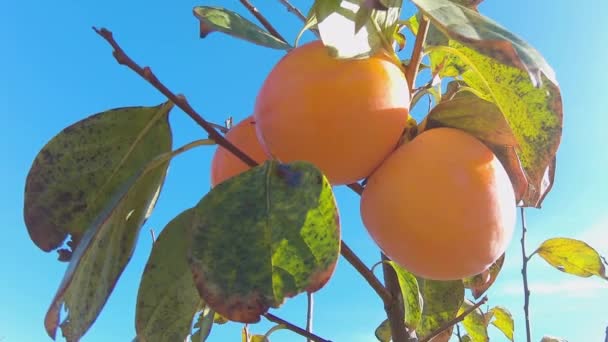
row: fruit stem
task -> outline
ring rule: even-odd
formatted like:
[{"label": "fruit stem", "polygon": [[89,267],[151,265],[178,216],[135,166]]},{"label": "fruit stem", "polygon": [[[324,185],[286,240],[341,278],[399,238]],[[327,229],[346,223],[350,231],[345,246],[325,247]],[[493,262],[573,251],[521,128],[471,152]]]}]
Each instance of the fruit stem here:
[{"label": "fruit stem", "polygon": [[423,56],[423,46],[425,42],[429,27],[429,21],[423,14],[416,37],[415,41],[414,46],[410,60],[406,70],[406,79],[408,83],[409,88],[412,93],[415,86],[415,82]]},{"label": "fruit stem", "polygon": [[240,3],[245,7],[246,7],[249,12],[256,17],[256,18],[271,34],[285,43],[288,44],[286,40],[272,25],[258,10],[249,0],[240,0]]},{"label": "fruit stem", "polygon": [[521,240],[522,260],[523,258],[522,267],[522,275],[524,290],[524,309],[526,330],[527,342],[531,342],[531,334],[529,314],[529,303],[530,291],[528,286],[527,269],[527,265],[530,258],[526,255],[525,240],[527,231],[527,227],[525,215],[525,207],[520,207],[521,215],[521,219],[522,233]]},{"label": "fruit stem", "polygon": [[330,342],[330,341],[320,337],[301,328],[289,322],[270,313],[265,313],[263,316],[270,321],[279,324],[283,325],[285,328],[290,330],[304,337],[306,337],[310,340],[316,342]]}]

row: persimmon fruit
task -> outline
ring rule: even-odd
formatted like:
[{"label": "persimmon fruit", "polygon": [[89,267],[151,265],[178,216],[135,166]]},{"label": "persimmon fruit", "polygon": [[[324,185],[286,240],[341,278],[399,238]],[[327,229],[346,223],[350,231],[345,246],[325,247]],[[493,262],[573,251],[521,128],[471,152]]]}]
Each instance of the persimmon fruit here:
[{"label": "persimmon fruit", "polygon": [[282,162],[301,160],[313,163],[326,175],[333,186],[355,182],[369,175],[396,147],[409,116],[410,94],[402,66],[383,49],[370,57],[355,59],[340,59],[331,56],[322,42],[318,40],[297,47],[286,54],[273,68],[265,79],[256,99],[254,113],[258,137],[268,155]]},{"label": "persimmon fruit", "polygon": [[428,279],[443,280],[460,279],[482,273],[505,252],[512,237],[516,219],[516,202],[512,184],[506,171],[492,151],[478,139],[461,130],[450,128],[435,128],[423,132],[411,141],[402,145],[383,162],[370,177],[361,197],[360,210],[363,223],[370,235],[387,256],[414,274]]},{"label": "persimmon fruit", "polygon": [[[226,139],[257,162],[262,164],[267,158],[265,152],[258,140],[255,128],[255,121],[252,114],[229,129],[225,136]],[[218,146],[213,156],[211,166],[211,183],[212,187],[251,168],[251,167],[222,146]]]}]

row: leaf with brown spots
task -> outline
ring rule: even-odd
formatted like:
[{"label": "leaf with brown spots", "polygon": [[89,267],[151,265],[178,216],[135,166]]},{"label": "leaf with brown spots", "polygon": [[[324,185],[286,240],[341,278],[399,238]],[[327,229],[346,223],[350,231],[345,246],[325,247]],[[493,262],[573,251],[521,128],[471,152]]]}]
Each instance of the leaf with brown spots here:
[{"label": "leaf with brown spots", "polygon": [[447,322],[456,317],[458,311],[464,300],[464,287],[463,282],[459,280],[453,281],[442,281],[430,280],[422,278],[417,278],[422,296],[423,307],[421,320],[417,330],[418,337],[425,337]]},{"label": "leaf with brown spots", "polygon": [[[139,339],[146,342],[161,341],[183,341],[190,332],[191,322],[195,314],[202,303],[195,286],[187,260],[188,236],[188,231],[192,223],[193,215],[193,209],[188,209],[177,216],[164,228],[153,246],[152,251],[144,270],[137,295],[136,319],[135,324],[136,332]],[[213,313],[210,318],[213,324]]]},{"label": "leaf with brown spots", "polygon": [[270,160],[224,182],[213,188],[195,207],[190,250],[190,264],[199,293],[208,306],[231,321],[254,323],[270,308],[278,308],[285,299],[306,291],[315,292],[324,286],[333,274],[340,253],[340,230],[338,212],[331,186],[321,171],[310,163],[300,162],[281,164],[274,160]]},{"label": "leaf with brown spots", "polygon": [[26,179],[24,205],[24,219],[31,239],[38,247],[47,252],[60,247],[70,233],[73,240],[69,243],[70,250],[61,250],[62,259],[70,259],[71,251],[75,250],[82,236],[109,201],[125,182],[156,156],[171,150],[172,142],[171,130],[168,121],[168,114],[174,104],[168,102],[152,107],[129,107],[114,109],[93,115],[66,128],[48,142],[36,157]]},{"label": "leaf with brown spots", "polygon": [[220,7],[204,6],[198,6],[193,9],[194,16],[200,20],[200,30],[199,34],[201,38],[205,38],[209,34],[216,31],[230,35],[236,38],[242,39],[258,45],[276,49],[286,50],[291,49],[290,45],[275,37],[252,22],[243,17],[237,13]]},{"label": "leaf with brown spots", "polygon": [[435,27],[451,40],[459,42],[481,54],[488,56],[502,64],[520,69],[525,72],[535,86],[539,86],[543,81],[543,76],[556,86],[557,81],[553,70],[540,53],[527,43],[489,18],[472,9],[458,3],[469,3],[476,6],[475,1],[433,0],[413,0],[423,14],[428,17]]},{"label": "leaf with brown spots", "polygon": [[[60,327],[64,336],[68,342],[80,340],[94,322],[101,311],[133,253],[139,231],[152,212],[165,178],[172,152],[167,152],[152,161],[122,184],[83,235],[79,244],[74,251],[72,258],[55,296],[45,317],[45,326],[50,338],[55,338],[57,328]],[[67,316],[60,321],[62,307],[68,311]]]}]

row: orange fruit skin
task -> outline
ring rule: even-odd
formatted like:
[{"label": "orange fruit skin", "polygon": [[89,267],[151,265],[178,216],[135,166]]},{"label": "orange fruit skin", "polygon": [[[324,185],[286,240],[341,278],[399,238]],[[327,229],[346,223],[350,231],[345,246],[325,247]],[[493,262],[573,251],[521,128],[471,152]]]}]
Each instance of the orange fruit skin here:
[{"label": "orange fruit skin", "polygon": [[411,272],[424,278],[438,280],[454,280],[476,275],[484,271],[503,254],[511,240],[516,220],[516,202],[513,187],[505,170],[492,151],[476,138],[460,130],[449,128],[437,128],[423,132],[410,142],[399,147],[370,177],[361,198],[360,209],[363,222],[369,233],[386,255]]},{"label": "orange fruit skin", "polygon": [[257,97],[254,111],[259,139],[269,155],[283,162],[302,160],[313,163],[323,171],[333,186],[355,182],[369,175],[396,147],[409,115],[410,95],[403,69],[383,51],[370,58],[353,60],[338,59],[331,57],[321,41],[314,41],[300,46],[292,50],[277,63],[265,80]]},{"label": "orange fruit skin", "polygon": [[[225,134],[225,138],[242,151],[259,163],[263,163],[267,158],[263,148],[257,138],[253,114],[235,125]],[[251,168],[251,167],[223,147],[218,146],[212,159],[211,168],[211,183],[212,187]]]}]

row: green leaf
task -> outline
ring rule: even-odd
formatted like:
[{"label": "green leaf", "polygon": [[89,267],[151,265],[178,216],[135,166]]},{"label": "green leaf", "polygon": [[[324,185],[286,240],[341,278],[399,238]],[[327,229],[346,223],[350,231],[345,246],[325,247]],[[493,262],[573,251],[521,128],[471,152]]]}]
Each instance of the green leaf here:
[{"label": "green leaf", "polygon": [[384,48],[390,51],[394,40],[394,35],[397,31],[402,4],[402,0],[388,0],[381,3],[388,9],[380,10],[355,1],[316,0],[305,28],[317,26],[322,42],[329,48],[332,55],[339,58],[363,58],[375,54],[379,49]]},{"label": "green leaf", "polygon": [[505,257],[505,253],[503,253],[501,257],[491,265],[489,269],[477,275],[463,279],[465,287],[471,290],[472,295],[476,299],[480,298],[491,286],[495,281],[504,263]]},{"label": "green leaf", "polygon": [[230,320],[246,323],[255,323],[270,307],[278,308],[286,298],[294,296],[304,291],[314,292],[324,286],[333,273],[340,252],[340,233],[338,213],[332,189],[326,177],[312,164],[301,162],[283,164],[270,160],[213,188],[196,206],[190,250],[190,263],[199,293],[206,303],[216,311]]},{"label": "green leaf", "polygon": [[143,273],[138,292],[136,312],[136,330],[138,337],[145,341],[183,341],[190,332],[191,322],[197,310],[202,304],[193,280],[187,260],[188,230],[192,224],[193,210],[188,209],[177,216],[164,228],[155,243]]},{"label": "green leaf", "polygon": [[473,342],[472,338],[468,335],[463,335],[459,342]]},{"label": "green leaf", "polygon": [[492,58],[499,63],[519,69],[527,73],[533,85],[538,86],[543,83],[542,76],[546,77],[553,85],[558,85],[554,72],[539,52],[527,43],[492,20],[476,11],[449,0],[412,0],[426,16],[430,18],[431,22],[450,39],[465,45],[481,54]]},{"label": "green leaf", "polygon": [[501,64],[492,59],[482,55],[451,40],[449,46],[442,46],[429,48],[431,52],[441,51],[457,57],[469,68],[461,75],[463,80],[477,95],[486,100],[495,103],[505,117],[517,141],[516,153],[528,183],[521,202],[525,206],[532,206],[539,207],[552,186],[555,168],[555,156],[561,140],[562,124],[563,116],[560,89],[549,82],[545,82],[540,88],[535,88],[526,75],[519,69]]},{"label": "green leaf", "polygon": [[512,316],[510,312],[504,307],[496,306],[489,311],[493,314],[493,319],[491,323],[501,331],[510,341],[514,341],[514,321]]},{"label": "green leaf", "polygon": [[419,290],[417,278],[411,273],[402,268],[396,263],[392,261],[387,261],[395,271],[400,287],[404,303],[405,323],[406,327],[415,330],[421,321],[422,309],[423,304],[421,295]]},{"label": "green leaf", "polygon": [[276,37],[240,15],[234,12],[220,7],[204,6],[196,6],[193,10],[194,15],[200,20],[200,37],[204,38],[209,34],[213,32],[218,31],[255,44],[275,49],[288,50],[292,48],[289,44]]},{"label": "green leaf", "polygon": [[[197,323],[195,324],[195,328],[198,328],[192,336],[191,341],[194,342],[202,342],[206,341],[211,332],[214,321],[215,312],[211,309],[206,306],[199,316]],[[169,340],[172,341],[182,341],[182,339]],[[159,341],[170,341],[168,340],[161,340]]]},{"label": "green leaf", "polygon": [[417,330],[417,336],[422,337],[427,336],[436,329],[457,316],[458,311],[462,304],[464,299],[464,287],[463,282],[459,280],[455,281],[440,281],[418,278],[418,281],[423,301],[423,308],[421,320]]},{"label": "green leaf", "polygon": [[[466,316],[463,321],[463,325],[467,333],[470,337],[472,342],[488,342],[489,340],[487,329],[487,322],[483,312],[482,312],[480,308],[476,308]],[[458,315],[462,314],[474,306],[470,301],[465,299],[459,311],[458,310]]]},{"label": "green leaf", "polygon": [[98,215],[124,183],[147,163],[159,154],[170,151],[172,143],[171,131],[168,121],[168,115],[174,104],[168,102],[152,107],[127,107],[114,109],[90,116],[67,127],[49,141],[37,155],[27,176],[24,199],[24,220],[30,236],[34,243],[41,249],[48,252],[61,246],[65,239],[71,234],[70,250],[64,249],[60,250],[60,259],[68,262],[71,254],[76,248],[86,229],[90,227]]},{"label": "green leaf", "polygon": [[392,337],[392,333],[390,323],[391,322],[387,319],[386,319],[376,328],[375,333],[376,338],[381,342],[390,342]]},{"label": "green leaf", "polygon": [[[86,333],[101,311],[133,253],[139,231],[151,213],[160,192],[172,154],[168,152],[155,159],[125,182],[86,231],[74,252],[69,265],[45,318],[45,326],[48,334],[54,339],[58,325],[67,341],[77,341]],[[67,316],[60,324],[60,313],[63,305],[68,312]]]},{"label": "green leaf", "polygon": [[545,241],[539,246],[535,252],[551,265],[557,269],[563,272],[582,277],[590,277],[595,275],[608,280],[605,267],[602,261],[601,255],[593,248],[583,241],[569,238],[553,238]]}]

